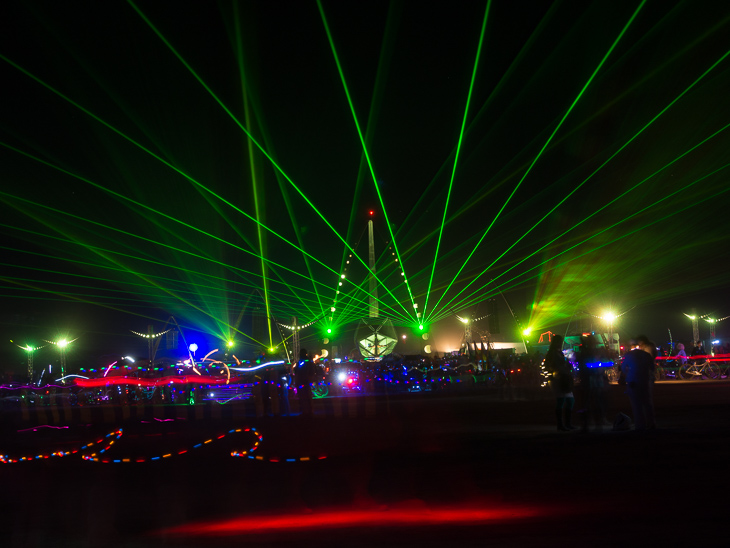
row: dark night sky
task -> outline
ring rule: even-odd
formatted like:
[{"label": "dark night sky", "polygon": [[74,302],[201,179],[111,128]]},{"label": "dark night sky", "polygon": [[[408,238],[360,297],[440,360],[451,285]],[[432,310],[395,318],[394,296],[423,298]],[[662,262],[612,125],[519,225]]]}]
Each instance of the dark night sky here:
[{"label": "dark night sky", "polygon": [[[346,266],[346,250],[332,228],[353,247],[360,239],[369,209],[374,209],[379,273],[392,295],[380,288],[380,297],[401,314],[414,308],[388,248],[387,213],[415,300],[423,310],[486,6],[485,2],[321,2],[385,207],[380,203],[316,1],[185,2],[26,1],[3,2],[0,20],[2,246],[5,252],[0,271],[3,342],[23,337],[45,338],[66,332],[96,341],[96,355],[114,335],[175,315],[184,325],[219,335],[261,285],[261,262],[246,250],[259,250],[254,188],[263,230],[273,310],[278,317],[318,315],[331,306],[341,269],[357,284],[366,279],[364,266]],[[464,313],[478,312],[480,301],[503,290],[524,322],[557,332],[577,311],[632,310],[619,327],[624,337],[641,330],[662,341],[669,327],[688,343],[690,322],[680,314],[694,309],[721,317],[729,314],[727,221],[730,105],[730,6],[722,2],[668,1],[644,3],[580,99],[573,103],[641,1],[491,1],[427,312],[456,278],[437,311],[448,318],[446,303],[478,275],[480,279],[449,306]],[[252,151],[241,123],[291,180],[287,181],[260,151]],[[337,306],[357,317],[364,312],[340,300]],[[298,242],[320,265],[282,241]],[[321,302],[313,294],[313,283],[287,269],[315,278]],[[368,260],[362,240],[356,254]],[[697,80],[668,110],[662,111]]]}]

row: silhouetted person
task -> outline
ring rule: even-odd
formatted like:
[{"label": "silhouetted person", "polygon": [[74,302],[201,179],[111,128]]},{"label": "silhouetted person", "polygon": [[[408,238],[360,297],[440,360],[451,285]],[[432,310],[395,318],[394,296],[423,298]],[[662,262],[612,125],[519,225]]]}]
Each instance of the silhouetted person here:
[{"label": "silhouetted person", "polygon": [[693,360],[692,363],[699,364],[703,362],[703,358],[705,355],[705,351],[704,346],[702,341],[696,341],[693,348],[691,352],[691,357],[697,357],[697,359]]},{"label": "silhouetted person", "polygon": [[314,364],[308,354],[307,350],[303,348],[300,351],[300,356],[294,372],[296,387],[302,416],[309,417],[313,416],[313,397],[311,384],[314,377]]},{"label": "silhouetted person", "polygon": [[677,360],[676,364],[679,366],[685,365],[687,363],[687,359],[685,350],[685,346],[681,343],[679,343],[675,346],[677,351],[675,356]]},{"label": "silhouetted person", "polygon": [[641,335],[636,338],[637,346],[626,354],[623,363],[626,375],[627,391],[630,401],[634,418],[635,430],[641,430],[652,429],[656,427],[655,421],[653,399],[653,389],[655,358],[652,351],[655,351],[655,345],[645,336]]},{"label": "silhouetted person", "polygon": [[291,383],[290,366],[289,364],[285,364],[283,368],[277,376],[277,383],[279,399],[279,408],[281,416],[288,416],[290,413],[290,408],[288,396],[289,387]]},{"label": "silhouetted person", "polygon": [[599,432],[602,428],[605,418],[605,372],[599,365],[601,358],[595,337],[591,335],[581,337],[581,347],[578,353],[578,371],[580,383],[579,388],[583,407],[582,412],[582,431],[587,432],[591,418]]},{"label": "silhouetted person", "polygon": [[565,431],[573,430],[571,417],[574,404],[572,368],[562,352],[563,341],[563,337],[559,335],[554,335],[552,339],[550,346],[545,358],[545,368],[551,374],[550,383],[551,388],[556,398],[556,403],[555,412],[558,431]]}]

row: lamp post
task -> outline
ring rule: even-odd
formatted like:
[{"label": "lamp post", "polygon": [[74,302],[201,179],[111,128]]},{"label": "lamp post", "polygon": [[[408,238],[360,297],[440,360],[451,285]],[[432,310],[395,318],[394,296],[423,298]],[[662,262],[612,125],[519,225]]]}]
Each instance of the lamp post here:
[{"label": "lamp post", "polygon": [[34,347],[33,345],[27,344],[23,346],[15,344],[20,348],[25,351],[27,355],[28,373],[28,384],[32,383],[33,379],[34,367],[34,361],[33,356],[35,351],[44,347]]},{"label": "lamp post", "polygon": [[49,343],[57,346],[59,350],[61,367],[61,381],[65,386],[65,380],[66,354],[66,348],[77,339],[70,340],[63,338],[57,341],[45,341]]},{"label": "lamp post", "polygon": [[693,334],[693,343],[697,343],[700,339],[699,338],[699,320],[698,316],[694,314],[690,315],[685,313],[684,315],[689,318],[692,322]]},{"label": "lamp post", "polygon": [[57,343],[60,353],[61,369],[62,383],[65,384],[65,378],[66,355],[66,348],[69,343],[66,339],[60,339]]},{"label": "lamp post", "polygon": [[613,343],[613,324],[617,317],[613,312],[606,312],[602,318],[608,323],[609,339],[609,350],[612,350]]},{"label": "lamp post", "polygon": [[525,351],[527,354],[528,350],[527,346],[529,339],[529,338],[533,330],[529,327],[522,329],[521,333],[523,344],[525,348]]},{"label": "lamp post", "polygon": [[[609,349],[614,345],[613,334],[613,326],[616,320],[635,308],[636,307],[632,307],[620,313],[616,314],[611,311],[606,311],[602,316],[598,316],[588,313],[595,318],[601,319],[607,322],[609,331]],[[618,332],[616,342],[617,352],[620,353],[620,339]]]}]

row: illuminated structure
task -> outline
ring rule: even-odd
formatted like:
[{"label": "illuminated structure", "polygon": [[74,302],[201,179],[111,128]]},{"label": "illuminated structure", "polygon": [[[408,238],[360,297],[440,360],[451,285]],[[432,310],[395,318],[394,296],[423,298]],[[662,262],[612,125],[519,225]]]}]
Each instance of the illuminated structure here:
[{"label": "illuminated structure", "polygon": [[689,318],[692,322],[693,336],[693,343],[699,342],[699,319],[696,314],[692,314],[692,315],[684,313],[685,316]]},{"label": "illuminated structure", "polygon": [[709,314],[698,315],[696,314],[688,314],[684,313],[684,315],[692,321],[693,335],[693,342],[696,343],[700,341],[699,326],[699,320],[702,319],[708,323],[710,327],[710,336],[713,341],[716,335],[716,324],[726,319],[730,318],[730,315],[719,319],[712,318]]},{"label": "illuminated structure", "polygon": [[66,355],[66,348],[77,339],[70,340],[70,341],[65,338],[63,338],[58,341],[45,341],[58,347],[60,356],[61,372],[61,381],[65,386],[65,377]]},{"label": "illuminated structure", "polygon": [[369,218],[368,223],[369,251],[369,265],[370,269],[369,278],[369,318],[378,318],[379,312],[377,297],[377,283],[375,273],[375,257],[373,220]]},{"label": "illuminated structure", "polygon": [[716,324],[726,319],[730,318],[730,315],[719,319],[714,319],[706,315],[702,317],[705,321],[709,323],[710,327],[711,347],[715,346],[714,345],[716,334]]},{"label": "illuminated structure", "polygon": [[134,334],[146,339],[148,344],[148,356],[149,362],[151,365],[154,361],[159,345],[162,336],[166,334],[170,329],[157,333],[155,333],[151,324],[147,326],[147,334],[131,331]]},{"label": "illuminated structure", "polygon": [[[148,344],[148,355],[149,363],[151,366],[154,362],[156,355],[162,336],[173,331],[173,328],[165,329],[170,323],[174,324],[176,329],[176,333],[179,333],[184,341],[186,340],[178,323],[174,317],[170,316],[165,323],[161,332],[155,333],[152,325],[148,325],[147,334],[129,330],[134,334],[146,339]],[[192,357],[192,352],[186,342],[185,347]],[[176,336],[172,340],[176,342]],[[197,351],[197,344],[195,348]]]},{"label": "illuminated structure", "polygon": [[[292,319],[292,324],[289,325],[277,322],[278,327],[287,329],[292,332],[291,339],[292,352],[289,359],[293,362],[299,359],[300,347],[300,331],[303,329],[312,325],[318,321],[318,319],[313,320],[306,324],[302,325],[298,325],[298,319],[295,315]],[[283,345],[287,353],[288,349],[285,343],[286,339],[282,336]]]},{"label": "illuminated structure", "polygon": [[390,318],[369,318],[368,320],[362,319],[355,333],[355,339],[362,357],[367,360],[379,360],[392,352],[397,342],[397,336]]},{"label": "illuminated structure", "polygon": [[34,363],[33,356],[35,351],[44,347],[35,347],[29,344],[23,346],[15,344],[20,348],[26,352],[27,356],[28,369],[27,367],[28,375],[28,381],[30,384],[33,380],[34,368]]},{"label": "illuminated structure", "polygon": [[[455,313],[456,318],[464,325],[463,343],[460,347],[466,346],[468,349],[470,343],[473,343],[473,337],[472,330],[474,323],[483,319],[487,318],[492,315],[490,313],[475,319],[471,319],[467,317],[462,317]],[[487,338],[489,343],[490,336],[489,331]]]}]

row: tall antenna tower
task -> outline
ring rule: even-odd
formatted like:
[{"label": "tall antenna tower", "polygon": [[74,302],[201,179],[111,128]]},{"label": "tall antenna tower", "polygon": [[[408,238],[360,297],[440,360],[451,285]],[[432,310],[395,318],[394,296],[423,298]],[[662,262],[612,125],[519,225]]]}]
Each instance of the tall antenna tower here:
[{"label": "tall antenna tower", "polygon": [[369,248],[369,266],[370,270],[369,277],[369,318],[377,318],[379,315],[379,310],[377,298],[377,283],[375,277],[375,260],[374,237],[374,232],[373,221],[371,218],[368,222]]}]

